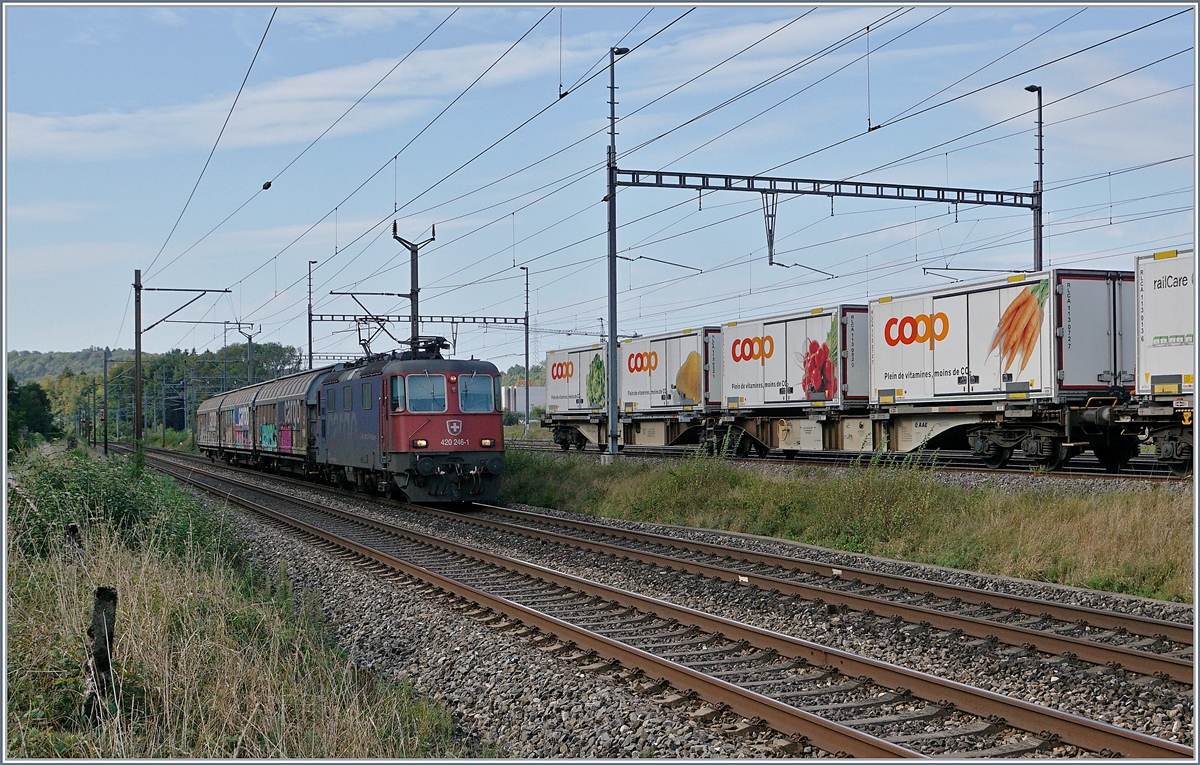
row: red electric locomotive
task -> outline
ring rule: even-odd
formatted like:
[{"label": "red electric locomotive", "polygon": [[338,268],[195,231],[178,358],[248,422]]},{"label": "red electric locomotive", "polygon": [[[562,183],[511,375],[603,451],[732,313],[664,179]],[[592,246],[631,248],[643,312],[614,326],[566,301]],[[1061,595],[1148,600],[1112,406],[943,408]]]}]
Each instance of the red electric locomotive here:
[{"label": "red electric locomotive", "polygon": [[443,338],[418,338],[413,350],[370,358],[358,363],[311,371],[221,394],[199,405],[196,437],[202,451],[213,457],[278,471],[319,476],[330,483],[431,504],[494,500],[505,464],[498,368],[486,361],[445,359],[440,352],[449,346]]}]

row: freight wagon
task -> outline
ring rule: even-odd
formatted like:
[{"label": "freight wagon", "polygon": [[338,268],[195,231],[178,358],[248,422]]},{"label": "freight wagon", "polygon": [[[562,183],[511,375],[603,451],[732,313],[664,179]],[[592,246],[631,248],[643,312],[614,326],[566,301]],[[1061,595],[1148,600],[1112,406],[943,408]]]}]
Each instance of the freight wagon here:
[{"label": "freight wagon", "polygon": [[1193,420],[1194,406],[1196,293],[1194,252],[1171,250],[1137,258],[1137,350],[1135,410],[1114,413],[1113,418],[1127,428],[1140,430],[1146,440],[1154,444],[1157,459],[1169,465],[1173,471],[1182,474],[1191,470],[1193,459]]},{"label": "freight wagon", "polygon": [[1108,427],[1103,417],[1104,408],[1129,400],[1135,376],[1135,286],[1132,272],[1051,270],[966,285],[954,285],[900,297],[885,297],[870,302],[871,392],[876,438],[898,452],[933,446],[967,446],[990,467],[1003,467],[1016,448],[1053,470],[1088,447],[1109,470],[1117,470],[1138,451],[1137,438]]},{"label": "freight wagon", "polygon": [[866,306],[839,305],[757,320],[725,323],[720,329],[721,416],[706,435],[710,448],[745,456],[752,451],[762,455],[773,447],[789,452],[824,449],[870,451],[874,448],[867,408],[868,360]]},{"label": "freight wagon", "polygon": [[547,398],[546,412],[542,420],[543,427],[552,428],[553,440],[564,449],[574,446],[581,451],[588,443],[607,444],[608,437],[605,394],[607,385],[607,343],[596,343],[591,345],[569,349],[548,351],[545,362]]},{"label": "freight wagon", "polygon": [[628,444],[661,445],[697,443],[704,433],[706,414],[717,410],[720,404],[720,390],[712,385],[719,378],[720,360],[719,327],[703,327],[628,339],[621,344],[619,358],[620,404],[623,442]]},{"label": "freight wagon", "polygon": [[[1191,470],[1194,373],[1195,274],[1191,253],[1163,253],[1138,259],[1138,272],[1053,269],[879,298],[866,305],[841,305],[769,318],[627,340],[620,350],[620,408],[624,444],[703,444],[708,452],[740,455],[825,450],[907,452],[920,449],[967,449],[993,468],[1003,467],[1018,450],[1051,471],[1087,449],[1114,473],[1138,453],[1140,443],[1154,443],[1158,458],[1180,473]],[[604,345],[549,353],[550,403],[544,425],[555,429],[555,439],[564,447],[606,442],[604,399]],[[593,397],[579,370],[594,374],[602,395]]]}]

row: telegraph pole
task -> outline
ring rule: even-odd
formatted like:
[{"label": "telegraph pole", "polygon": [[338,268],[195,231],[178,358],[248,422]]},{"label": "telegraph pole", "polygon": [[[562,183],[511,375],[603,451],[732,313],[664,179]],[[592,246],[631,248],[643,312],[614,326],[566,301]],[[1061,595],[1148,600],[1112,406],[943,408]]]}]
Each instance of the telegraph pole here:
[{"label": "telegraph pole", "polygon": [[607,158],[608,266],[608,308],[609,317],[607,362],[608,370],[607,405],[609,432],[608,459],[612,459],[618,452],[618,436],[619,418],[617,392],[619,382],[618,371],[619,355],[617,345],[617,271],[616,220],[616,176],[617,172],[616,137],[615,59],[617,55],[624,55],[630,52],[628,48],[612,47],[610,51],[610,139]]},{"label": "telegraph pole", "polygon": [[410,300],[410,345],[415,354],[417,346],[416,342],[419,335],[419,322],[418,299],[419,288],[418,275],[418,263],[419,249],[435,240],[436,232],[435,225],[431,227],[431,237],[419,243],[408,242],[397,234],[397,222],[393,220],[393,238],[408,250],[410,254],[410,292],[408,296]]}]

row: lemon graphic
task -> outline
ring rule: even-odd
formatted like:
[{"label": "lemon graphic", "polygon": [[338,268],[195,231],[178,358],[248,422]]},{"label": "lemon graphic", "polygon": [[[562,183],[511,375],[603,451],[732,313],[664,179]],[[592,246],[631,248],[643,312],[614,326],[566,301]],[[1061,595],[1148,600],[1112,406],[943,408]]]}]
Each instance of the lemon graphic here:
[{"label": "lemon graphic", "polygon": [[682,397],[694,402],[700,400],[702,385],[702,358],[698,352],[692,351],[688,356],[677,373],[675,384],[676,389]]}]

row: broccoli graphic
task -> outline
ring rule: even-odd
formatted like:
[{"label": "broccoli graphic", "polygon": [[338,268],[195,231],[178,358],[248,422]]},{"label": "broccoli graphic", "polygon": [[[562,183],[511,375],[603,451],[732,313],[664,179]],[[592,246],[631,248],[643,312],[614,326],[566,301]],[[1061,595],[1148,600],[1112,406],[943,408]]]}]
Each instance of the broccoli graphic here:
[{"label": "broccoli graphic", "polygon": [[589,406],[599,406],[604,403],[605,393],[605,378],[604,363],[600,355],[595,355],[591,361],[586,384],[586,389]]}]

